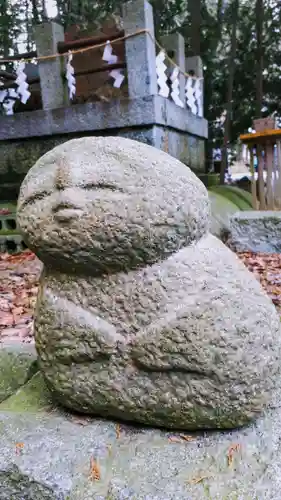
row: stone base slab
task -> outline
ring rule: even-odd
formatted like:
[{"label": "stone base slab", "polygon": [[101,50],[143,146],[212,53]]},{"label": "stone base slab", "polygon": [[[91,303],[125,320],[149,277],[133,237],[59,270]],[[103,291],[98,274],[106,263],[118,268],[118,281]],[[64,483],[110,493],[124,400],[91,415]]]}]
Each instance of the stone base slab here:
[{"label": "stone base slab", "polygon": [[250,251],[253,252],[276,253],[281,253],[281,211],[246,211],[244,212],[238,212],[232,215],[230,219],[230,239],[231,247],[237,251],[242,252]]},{"label": "stone base slab", "polygon": [[[39,371],[30,378],[24,374],[26,384],[22,386],[23,376],[19,370],[19,382],[14,385],[14,393],[0,404],[0,500],[165,500],[243,499],[276,500],[280,499],[281,481],[281,420],[280,392],[275,394],[267,411],[252,425],[238,431],[227,432],[173,433],[163,430],[128,425],[124,423],[84,417],[67,413],[55,405]],[[31,354],[29,364],[33,363],[34,358]],[[4,351],[0,361],[4,363]]]}]

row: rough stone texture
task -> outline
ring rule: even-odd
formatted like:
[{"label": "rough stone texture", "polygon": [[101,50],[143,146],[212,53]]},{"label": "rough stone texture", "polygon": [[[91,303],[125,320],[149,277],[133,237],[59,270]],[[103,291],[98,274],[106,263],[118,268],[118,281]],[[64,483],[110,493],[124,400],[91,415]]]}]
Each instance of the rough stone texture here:
[{"label": "rough stone texture", "polygon": [[36,354],[33,348],[28,346],[24,349],[19,350],[16,346],[7,346],[0,348],[0,403],[6,399],[21,386],[25,384],[36,371],[38,369],[36,365]]},{"label": "rough stone texture", "polygon": [[184,165],[163,152],[141,143],[118,137],[79,138],[62,144],[44,155],[28,173],[21,187],[21,192],[19,197],[17,218],[20,229],[33,249],[39,252],[43,263],[45,258],[55,265],[58,254],[63,253],[62,259],[69,270],[74,271],[76,261],[78,269],[84,270],[90,265],[94,265],[93,274],[98,277],[101,272],[125,271],[145,265],[152,264],[197,240],[209,230],[209,201],[206,189],[196,176]]},{"label": "rough stone texture", "polygon": [[[253,425],[233,432],[209,432],[189,435],[186,442],[180,435],[158,430],[124,425],[119,426],[113,422],[73,416],[63,413],[54,407],[47,409],[40,404],[31,408],[22,407],[21,412],[5,411],[0,407],[0,500],[191,500],[276,500],[280,499],[281,475],[281,437],[280,422],[281,416],[280,403],[281,395],[279,389],[270,408]],[[48,393],[47,387],[34,385],[33,401],[42,401]],[[91,476],[90,461],[92,457],[98,465],[101,479],[95,481]],[[231,464],[228,459],[231,449],[236,446]],[[16,443],[22,443],[21,449]]]},{"label": "rough stone texture", "polygon": [[[62,77],[62,62],[60,57],[40,60],[38,64],[39,68],[40,84],[43,107],[45,110],[58,108],[68,104],[69,102],[68,98],[66,81]],[[59,24],[52,22],[46,22],[35,25],[35,38],[37,54],[39,56],[45,56],[52,55],[57,53],[57,46],[58,42],[64,41],[64,28]]]},{"label": "rough stone texture", "polygon": [[192,57],[187,57],[186,60],[185,64],[186,66],[186,72],[190,73],[193,72],[194,74],[195,75],[200,78],[203,78],[204,74],[203,66],[203,62],[200,56],[190,56]]},{"label": "rough stone texture", "polygon": [[[156,126],[152,128],[153,135],[153,139],[150,144],[178,159],[187,165],[198,174],[205,171],[205,157],[204,140],[194,136],[170,129],[165,127]],[[136,138],[139,140],[137,136],[133,137],[134,131],[126,136],[133,139]],[[123,132],[121,136],[124,136]]]},{"label": "rough stone texture", "polygon": [[[1,163],[0,166],[0,177],[4,182],[4,177],[1,177],[10,173],[15,179],[16,174],[26,174],[28,171],[41,156],[51,149],[63,142],[63,138],[66,142],[67,136],[65,138],[61,137],[49,138],[44,140],[36,139],[24,141],[2,142],[0,144]],[[11,177],[6,179],[12,181]]]},{"label": "rough stone texture", "polygon": [[259,284],[232,252],[214,237],[208,234],[210,213],[207,192],[204,186],[188,168],[165,153],[140,143],[119,138],[85,138],[66,143],[43,156],[29,172],[22,186],[18,206],[18,222],[27,243],[45,264],[41,283],[35,327],[36,344],[42,369],[48,385],[62,404],[80,411],[162,426],[191,429],[241,426],[257,416],[267,402],[279,372],[280,343],[279,318],[271,302]]},{"label": "rough stone texture", "polygon": [[244,251],[277,253],[281,253],[281,241],[280,237],[281,231],[281,212],[272,211],[250,211],[248,212],[239,212],[233,215],[230,220],[231,242],[232,246],[238,251]]},{"label": "rough stone texture", "polygon": [[27,172],[42,155],[57,145],[68,140],[67,136],[61,137],[58,136],[54,138],[35,139],[19,141],[0,142],[0,155],[1,159],[0,166],[0,200],[10,200],[16,201],[19,191],[20,186]]},{"label": "rough stone texture", "polygon": [[122,8],[123,14],[123,24],[126,36],[136,32],[138,30],[148,30],[150,33],[144,33],[134,37],[131,37],[125,40],[128,86],[130,98],[134,99],[141,96],[150,96],[158,93],[156,67],[156,46],[153,38],[155,37],[154,28],[153,10],[151,4],[146,0],[135,0],[134,3],[130,2],[124,4]]},{"label": "rough stone texture", "polygon": [[34,370],[28,381],[20,387],[14,387],[14,392],[6,399],[0,403],[0,412],[6,411],[10,412],[19,413],[25,412],[38,413],[52,409],[52,403],[51,394],[46,387],[41,372],[34,373]]},{"label": "rough stone texture", "polygon": [[115,100],[109,103],[100,102],[79,104],[65,108],[60,108],[53,110],[38,110],[31,113],[21,113],[11,116],[0,117],[0,141],[6,141],[51,136],[60,134],[89,133],[101,132],[129,127],[143,127],[155,125],[166,126],[204,139],[208,137],[208,124],[206,120],[195,115],[186,109],[182,109],[169,100],[158,95],[153,95],[148,97],[131,100],[127,99]]}]

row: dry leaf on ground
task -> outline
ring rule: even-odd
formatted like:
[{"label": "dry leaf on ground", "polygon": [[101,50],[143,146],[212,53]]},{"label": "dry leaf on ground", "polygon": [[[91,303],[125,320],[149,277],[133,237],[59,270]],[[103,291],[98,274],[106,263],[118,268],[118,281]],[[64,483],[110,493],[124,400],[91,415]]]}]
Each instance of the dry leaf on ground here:
[{"label": "dry leaf on ground", "polygon": [[209,479],[213,477],[210,475],[202,475],[204,476],[200,476],[190,479],[192,480],[186,481],[189,483],[187,484],[194,485],[199,484],[201,482],[207,479]]},{"label": "dry leaf on ground", "polygon": [[194,441],[196,438],[192,436],[181,434],[177,435],[179,436],[169,436],[169,438],[168,438],[171,443],[181,443],[181,444],[185,441],[187,442]]},{"label": "dry leaf on ground", "polygon": [[248,268],[260,282],[263,287],[273,302],[279,312],[281,313],[281,254],[273,254],[244,252],[237,254]]},{"label": "dry leaf on ground", "polygon": [[120,424],[116,424],[116,439],[120,439],[121,433],[121,428]]},{"label": "dry leaf on ground", "polygon": [[231,467],[233,463],[234,458],[234,454],[240,451],[241,449],[241,445],[239,444],[234,444],[233,446],[232,444],[228,450],[227,456],[228,466]]},{"label": "dry leaf on ground", "polygon": [[94,458],[92,457],[91,456],[90,463],[90,479],[94,481],[100,480],[101,475],[100,474],[100,468],[98,464]]},{"label": "dry leaf on ground", "polygon": [[193,436],[188,435],[180,434],[180,438],[187,442],[194,441],[196,438]]},{"label": "dry leaf on ground", "polygon": [[17,442],[15,447],[16,451],[16,454],[21,454],[21,451],[22,453],[24,447],[24,443],[20,442],[18,444]]},{"label": "dry leaf on ground", "polygon": [[41,271],[42,265],[32,252],[27,251],[14,255],[6,254],[0,254],[0,341],[4,342],[29,342],[33,341],[33,317],[37,294],[39,276]]}]

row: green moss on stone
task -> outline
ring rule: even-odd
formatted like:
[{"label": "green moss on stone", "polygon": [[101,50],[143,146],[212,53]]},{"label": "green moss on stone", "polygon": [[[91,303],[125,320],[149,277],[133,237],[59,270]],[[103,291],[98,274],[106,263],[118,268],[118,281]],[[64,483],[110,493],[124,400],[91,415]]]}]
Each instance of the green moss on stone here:
[{"label": "green moss on stone", "polygon": [[213,186],[210,188],[212,192],[214,192],[226,198],[237,206],[239,210],[243,211],[252,210],[252,203],[251,194],[241,189],[234,186],[229,186]]},{"label": "green moss on stone", "polygon": [[218,185],[219,183],[219,175],[217,174],[210,173],[208,174],[198,174],[198,176],[201,181],[208,189]]},{"label": "green moss on stone", "polygon": [[0,403],[13,394],[16,390],[27,382],[32,374],[38,369],[34,363],[36,358],[35,354],[27,352],[20,352],[1,349],[0,352]]},{"label": "green moss on stone", "polygon": [[238,207],[231,201],[217,193],[209,190],[209,196],[211,204],[211,233],[220,238],[224,232],[229,230],[229,222],[230,216],[239,211]]},{"label": "green moss on stone", "polygon": [[30,412],[34,413],[48,410],[52,405],[51,395],[46,386],[42,374],[38,372],[22,387],[14,394],[9,398],[0,404],[0,411],[7,411],[23,413],[24,412]]}]

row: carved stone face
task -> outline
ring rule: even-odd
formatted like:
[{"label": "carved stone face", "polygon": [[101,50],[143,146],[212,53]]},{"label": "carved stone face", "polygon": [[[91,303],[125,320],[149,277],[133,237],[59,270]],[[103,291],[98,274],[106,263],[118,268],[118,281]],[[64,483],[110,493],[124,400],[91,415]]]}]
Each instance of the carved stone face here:
[{"label": "carved stone face", "polygon": [[168,155],[147,145],[126,139],[114,137],[108,138],[92,138],[73,139],[57,147],[43,156],[28,173],[22,185],[18,203],[18,224],[29,247],[38,254],[42,261],[60,269],[85,269],[92,274],[129,269],[145,264],[150,264],[168,256],[182,247],[198,240],[208,230],[209,218],[209,205],[207,192],[203,185],[187,167]]}]

